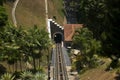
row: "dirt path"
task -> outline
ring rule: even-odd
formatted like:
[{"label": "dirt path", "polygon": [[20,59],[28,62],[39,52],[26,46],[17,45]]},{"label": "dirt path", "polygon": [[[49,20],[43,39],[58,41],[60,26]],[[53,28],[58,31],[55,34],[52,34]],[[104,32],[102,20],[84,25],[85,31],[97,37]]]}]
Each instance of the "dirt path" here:
[{"label": "dirt path", "polygon": [[15,13],[17,5],[19,1],[20,0],[16,0],[14,3],[12,10],[12,17],[14,26],[17,27],[17,23]]}]

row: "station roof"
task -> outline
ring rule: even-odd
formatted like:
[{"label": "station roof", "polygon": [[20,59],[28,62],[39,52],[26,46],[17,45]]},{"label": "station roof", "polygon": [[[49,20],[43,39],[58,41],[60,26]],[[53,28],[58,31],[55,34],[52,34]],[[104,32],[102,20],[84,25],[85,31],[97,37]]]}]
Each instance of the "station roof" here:
[{"label": "station roof", "polygon": [[75,30],[83,27],[83,24],[64,24],[64,40],[67,41],[72,41],[73,33],[74,35]]}]

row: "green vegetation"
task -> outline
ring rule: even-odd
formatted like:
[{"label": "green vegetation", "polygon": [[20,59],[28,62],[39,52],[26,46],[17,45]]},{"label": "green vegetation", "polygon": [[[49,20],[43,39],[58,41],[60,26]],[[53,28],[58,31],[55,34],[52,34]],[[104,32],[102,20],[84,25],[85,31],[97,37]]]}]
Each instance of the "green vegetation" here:
[{"label": "green vegetation", "polygon": [[5,26],[7,22],[8,17],[7,16],[5,9],[3,6],[0,6],[0,27]]},{"label": "green vegetation", "polygon": [[89,53],[94,54],[98,53],[99,50],[100,52],[101,45],[100,41],[97,40],[93,38],[93,33],[89,30],[87,29],[89,28],[81,28],[83,29],[76,30],[76,31],[73,38],[73,47],[75,47],[79,48],[80,51],[81,49],[81,54],[88,54]]},{"label": "green vegetation", "polygon": [[81,74],[80,75],[80,79],[83,80],[89,80],[87,79],[96,80],[105,80],[103,79],[112,80],[118,80],[120,79],[116,79],[114,78],[118,75],[112,71],[105,71],[106,67],[107,68],[111,61],[107,58],[101,58],[105,63],[103,65],[99,65],[98,67],[90,69]]},{"label": "green vegetation", "polygon": [[81,28],[83,29],[76,30],[75,34],[73,38],[73,46],[74,48],[78,48],[80,50],[80,54],[78,54],[76,58],[76,63],[75,61],[76,65],[76,69],[79,71],[85,68],[88,69],[89,68],[93,68],[98,66],[100,64],[96,62],[99,62],[99,58],[98,58],[97,54],[100,53],[101,48],[101,44],[100,41],[97,40],[93,38],[93,33],[89,30],[86,28]]},{"label": "green vegetation", "polygon": [[[19,79],[24,80],[47,80],[47,75],[42,72],[37,72],[33,74],[31,71],[25,71],[21,73]],[[1,76],[0,80],[16,80],[15,76],[10,73],[5,73],[5,74]]]},{"label": "green vegetation", "polygon": [[[48,55],[49,46],[51,45],[50,42],[48,35],[45,28],[38,28],[37,24],[36,26],[35,24],[33,27],[26,30],[21,27],[16,28],[11,24],[9,23],[5,10],[1,5],[0,8],[0,69],[3,69],[1,70],[0,71],[0,79],[5,80],[13,80],[15,78],[23,78],[20,76],[21,72],[26,73],[23,71],[28,71],[29,69],[32,73],[32,80],[37,80],[38,78],[44,80],[45,80],[46,76],[43,72],[47,65],[47,60],[49,53]],[[26,80],[25,78],[24,80]]]},{"label": "green vegetation", "polygon": [[[0,45],[1,43],[0,48],[1,53],[0,56],[0,60],[4,61],[8,61],[6,62],[11,65],[16,63],[16,67],[17,66],[17,62],[21,63],[20,64],[21,70],[22,68],[21,60],[22,61],[29,62],[33,61],[33,66],[35,71],[38,68],[36,67],[40,67],[40,63],[43,55],[47,55],[48,54],[43,54],[42,52],[43,50],[47,50],[48,47],[50,42],[48,37],[48,33],[44,30],[46,29],[40,29],[40,30],[35,26],[29,30],[25,30],[20,27],[21,28],[16,28],[9,25],[8,26],[1,28],[0,37]],[[36,60],[39,61],[38,64],[38,66],[36,66]]]},{"label": "green vegetation", "polygon": [[43,74],[45,73],[39,72],[38,72],[34,74],[32,72],[28,71],[23,71],[25,72],[21,73],[21,76],[22,80],[47,80],[47,75]]},{"label": "green vegetation", "polygon": [[2,75],[1,80],[14,80],[15,77],[13,76],[9,73],[4,73],[6,74]]},{"label": "green vegetation", "polygon": [[[34,26],[34,25],[38,25],[40,27],[44,27],[46,26],[45,15],[45,0],[35,0],[33,4],[33,0],[20,0],[17,6],[16,11],[16,17],[18,25],[19,26],[24,26],[25,29],[27,29]],[[57,23],[61,24],[62,25],[63,25],[63,21],[64,17],[63,11],[62,13],[63,7],[62,0],[57,1],[55,0],[48,0],[48,16],[49,18],[53,18],[53,16],[56,16],[56,19]],[[7,1],[4,5],[8,14],[9,20],[11,22],[12,22],[12,18],[11,13],[13,5],[14,0],[10,1],[12,0],[7,0]]]},{"label": "green vegetation", "polygon": [[80,2],[81,4],[79,10],[79,18],[81,15],[84,16],[78,19],[80,19],[80,22],[82,22],[88,26],[85,27],[87,27],[93,32],[94,38],[95,38],[101,41],[102,43],[103,53],[104,53],[109,56],[114,55],[116,55],[118,57],[120,56],[119,53],[120,52],[118,48],[119,46],[118,44],[120,43],[119,40],[120,40],[118,36],[119,32],[120,32],[118,27],[119,27],[118,23],[120,22],[118,22],[120,18],[119,12],[120,14],[119,7],[119,0],[111,1],[113,0],[101,0],[103,1],[97,0],[98,1],[91,0],[87,0],[85,1],[81,0]]},{"label": "green vegetation", "polygon": [[[8,17],[5,10],[3,2],[6,1],[5,6],[7,9],[8,14],[10,19],[11,10],[13,5],[14,0],[0,0],[0,70],[0,78],[3,80],[13,80],[13,78],[17,78],[18,77],[24,79],[22,80],[31,79],[35,80],[40,79],[44,80],[46,76],[44,73],[43,66],[46,66],[47,62],[48,55],[49,55],[47,51],[48,51],[50,44],[49,37],[48,39],[48,34],[44,28],[38,28],[37,24],[38,25],[42,26],[40,27],[45,27],[45,9],[44,0],[38,1],[40,0],[35,0],[33,5],[33,0],[20,0],[20,4],[19,2],[16,12],[16,13],[18,24],[19,25],[21,25],[28,26],[26,31],[23,27],[20,27],[16,28],[8,21]],[[83,23],[85,28],[80,29],[76,30],[75,34],[73,37],[73,43],[72,47],[80,50],[80,53],[76,55],[76,60],[73,67],[75,69],[79,72],[83,72],[88,69],[93,68],[94,68],[107,62],[100,58],[102,57],[100,56],[110,58],[111,61],[107,64],[108,70],[112,69],[113,68],[118,68],[120,65],[120,51],[119,47],[120,41],[119,32],[120,34],[119,26],[120,16],[120,12],[119,5],[120,1],[118,0],[79,0],[79,2],[73,1],[69,4],[73,7],[77,14],[78,20],[79,23]],[[48,0],[49,16],[50,18],[54,18],[59,23],[63,24],[63,17],[64,19],[62,0],[59,1],[55,0]],[[120,73],[120,69],[116,69],[118,74]],[[44,65],[42,61],[46,61]],[[7,72],[11,72],[11,74],[10,74]],[[28,27],[33,27],[31,28],[27,29],[29,28]]]},{"label": "green vegetation", "polygon": [[48,11],[49,15],[48,13],[49,17],[54,19],[54,17],[57,19],[55,19],[59,24],[63,25],[64,18],[64,14],[63,9],[64,11],[63,4],[63,0],[58,0],[60,1],[54,0],[48,0]]},{"label": "green vegetation", "polygon": [[3,5],[3,0],[0,0],[0,5]]},{"label": "green vegetation", "polygon": [[[73,1],[70,5],[76,7],[76,11],[79,23],[83,23],[86,30],[81,30],[77,31],[77,32],[73,38],[73,45],[79,49],[81,50],[81,54],[85,54],[87,53],[90,55],[86,55],[88,61],[89,61],[89,57],[91,61],[92,59],[92,57],[94,54],[97,55],[111,58],[112,61],[109,67],[108,65],[109,69],[110,67],[114,68],[118,68],[120,65],[119,66],[120,60],[119,62],[120,56],[120,48],[119,50],[120,39],[119,35],[120,31],[119,29],[120,11],[119,5],[120,1],[118,0],[84,0],[79,0],[79,2]],[[84,60],[82,62],[79,60],[78,59],[79,66],[81,65],[80,63],[86,63],[86,60]],[[84,56],[83,56],[77,57],[80,58],[82,57],[84,59]],[[88,30],[89,28],[89,32]],[[97,61],[96,59],[95,61]],[[87,63],[88,66],[88,62]]]},{"label": "green vegetation", "polygon": [[22,80],[30,80],[31,79],[33,75],[32,72],[28,71],[25,71],[21,73],[21,76]]},{"label": "green vegetation", "polygon": [[[33,28],[25,29],[23,26],[16,28],[9,22],[8,17],[6,13],[5,8],[2,7],[4,6],[0,6],[0,80],[13,80],[17,79],[28,80],[39,80],[37,79],[43,80],[47,80],[47,76],[44,69],[46,69],[48,64],[48,60],[49,46],[51,45],[50,42],[48,35],[48,34],[45,29],[44,26],[42,28],[38,28],[38,26],[36,25],[34,25],[35,24],[34,21],[37,21],[32,18],[32,20],[35,20],[30,22],[29,26]],[[10,5],[11,7],[13,2],[9,1],[11,2],[6,2],[5,7],[7,7],[7,9],[9,13],[11,12],[8,8]],[[43,14],[42,18],[39,19],[43,22],[44,22],[43,24],[39,24],[42,26],[45,23],[45,18]],[[38,10],[32,9],[33,10],[35,10],[33,14],[38,15],[39,15],[37,11]],[[24,23],[23,24],[18,21],[19,25],[23,25]],[[26,5],[26,8],[27,7],[29,7],[29,5]],[[20,10],[21,10],[21,8],[17,9]],[[10,18],[10,14],[9,15],[9,20]],[[19,5],[22,4],[21,2]],[[30,19],[25,18],[28,20]],[[24,7],[25,5],[23,6],[21,7]],[[42,9],[44,9],[43,7]],[[30,10],[31,13],[31,9]],[[43,10],[42,12],[44,12]],[[30,12],[29,14],[31,14]],[[32,26],[33,24],[34,26]],[[7,4],[9,5],[6,5]]]}]

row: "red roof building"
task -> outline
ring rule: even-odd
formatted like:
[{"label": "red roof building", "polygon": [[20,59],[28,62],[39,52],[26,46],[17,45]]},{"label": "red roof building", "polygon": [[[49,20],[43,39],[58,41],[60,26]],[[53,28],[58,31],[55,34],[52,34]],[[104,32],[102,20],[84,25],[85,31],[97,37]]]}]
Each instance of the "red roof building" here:
[{"label": "red roof building", "polygon": [[72,41],[72,38],[74,34],[75,30],[83,27],[83,24],[65,24],[64,27],[64,40],[67,41]]},{"label": "red roof building", "polygon": [[65,24],[64,27],[64,45],[66,48],[70,48],[71,46],[72,38],[75,32],[75,30],[83,27],[83,24]]}]

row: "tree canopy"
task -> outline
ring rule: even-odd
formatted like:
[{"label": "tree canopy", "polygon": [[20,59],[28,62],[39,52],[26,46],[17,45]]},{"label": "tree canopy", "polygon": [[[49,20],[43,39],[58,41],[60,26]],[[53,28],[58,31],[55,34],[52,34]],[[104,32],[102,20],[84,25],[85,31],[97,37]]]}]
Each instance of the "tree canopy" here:
[{"label": "tree canopy", "polygon": [[0,6],[0,27],[5,26],[7,22],[8,18],[7,14],[6,13],[5,8],[2,6]]},{"label": "tree canopy", "polygon": [[119,27],[120,25],[119,26],[120,16],[120,10],[119,5],[120,1],[118,0],[113,0],[115,1],[111,0],[80,0],[76,3],[80,6],[76,8],[77,10],[77,16],[80,24],[81,23],[82,23],[93,32],[93,37],[102,42],[103,51],[106,55],[110,56],[110,54],[120,56],[119,52],[120,52],[119,46],[120,42],[119,32],[120,33]]},{"label": "tree canopy", "polygon": [[[120,0],[76,0],[78,1],[72,1],[72,3],[74,2],[74,4],[71,5],[75,7],[77,12],[76,12],[78,20],[79,23],[83,23],[85,25],[83,26],[89,29],[85,29],[77,31],[77,35],[75,34],[73,38],[73,44],[76,45],[77,48],[80,48],[81,51],[82,49],[84,53],[88,52],[88,53],[92,51],[93,53],[97,53],[97,50],[99,50],[98,45],[101,45],[100,53],[102,56],[106,56],[111,58],[112,59],[112,63],[110,63],[114,65],[110,66],[113,67],[113,66],[118,66],[117,63],[118,64],[120,56],[120,51],[119,47],[120,41],[120,36],[119,38],[120,31],[119,27],[120,27],[119,23],[120,19],[120,8],[119,6]],[[83,35],[87,33],[87,36]],[[115,58],[112,57],[114,56]],[[92,38],[91,36],[92,34]]]}]

